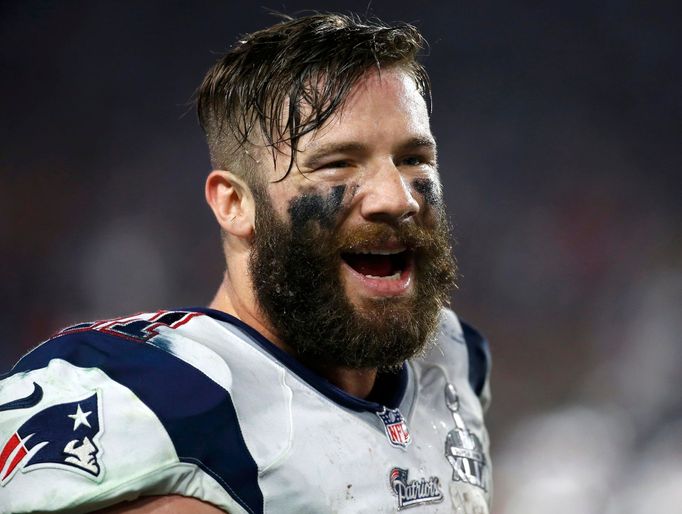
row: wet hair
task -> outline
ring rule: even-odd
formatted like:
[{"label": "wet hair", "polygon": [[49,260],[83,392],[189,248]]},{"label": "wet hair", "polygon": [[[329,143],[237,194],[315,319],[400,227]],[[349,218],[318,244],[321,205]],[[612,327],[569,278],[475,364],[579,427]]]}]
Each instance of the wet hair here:
[{"label": "wet hair", "polygon": [[387,25],[376,19],[364,20],[354,15],[318,13],[295,19],[287,17],[280,23],[243,37],[208,71],[197,93],[197,107],[200,123],[207,137],[212,166],[216,169],[228,169],[241,176],[252,186],[259,180],[255,166],[262,154],[257,147],[269,147],[274,160],[287,146],[290,150],[290,161],[284,179],[295,164],[298,143],[301,137],[322,127],[343,105],[355,83],[370,69],[400,67],[411,76],[423,97],[430,102],[430,84],[426,71],[417,61],[418,54],[427,44],[416,28],[408,24]]}]

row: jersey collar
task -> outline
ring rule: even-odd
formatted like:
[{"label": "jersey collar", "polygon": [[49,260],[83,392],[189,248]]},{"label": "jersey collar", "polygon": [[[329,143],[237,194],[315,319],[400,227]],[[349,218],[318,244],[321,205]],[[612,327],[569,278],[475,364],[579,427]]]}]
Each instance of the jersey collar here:
[{"label": "jersey collar", "polygon": [[254,328],[235,317],[224,312],[209,308],[200,307],[178,309],[184,311],[199,312],[219,321],[227,323],[238,328],[247,335],[262,349],[304,381],[334,402],[356,411],[363,411],[380,412],[386,407],[390,409],[397,409],[401,403],[406,393],[408,382],[408,369],[406,362],[401,368],[396,374],[382,373],[378,374],[374,391],[378,391],[376,401],[359,398],[348,393],[333,384],[326,379],[310,369],[270,341]]}]

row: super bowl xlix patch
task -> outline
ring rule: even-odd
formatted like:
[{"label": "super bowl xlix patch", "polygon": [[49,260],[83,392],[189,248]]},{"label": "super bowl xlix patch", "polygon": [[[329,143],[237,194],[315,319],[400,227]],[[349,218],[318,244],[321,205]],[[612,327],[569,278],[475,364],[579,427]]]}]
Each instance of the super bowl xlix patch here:
[{"label": "super bowl xlix patch", "polygon": [[445,442],[445,455],[453,470],[452,481],[463,482],[480,488],[487,492],[489,485],[488,475],[489,471],[487,460],[480,440],[466,425],[460,413],[460,406],[459,397],[455,388],[452,384],[447,384],[445,388],[445,403],[453,418],[454,428],[448,432]]}]

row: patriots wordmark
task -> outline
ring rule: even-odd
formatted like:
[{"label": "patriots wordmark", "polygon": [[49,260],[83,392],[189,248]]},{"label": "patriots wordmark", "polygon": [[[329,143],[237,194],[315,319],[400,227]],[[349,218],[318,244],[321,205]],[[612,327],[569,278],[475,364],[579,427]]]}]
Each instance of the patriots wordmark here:
[{"label": "patriots wordmark", "polygon": [[443,495],[441,491],[438,477],[433,476],[428,479],[424,478],[408,481],[409,470],[395,467],[390,471],[390,480],[391,489],[398,499],[398,508],[399,510],[424,504],[443,502]]}]

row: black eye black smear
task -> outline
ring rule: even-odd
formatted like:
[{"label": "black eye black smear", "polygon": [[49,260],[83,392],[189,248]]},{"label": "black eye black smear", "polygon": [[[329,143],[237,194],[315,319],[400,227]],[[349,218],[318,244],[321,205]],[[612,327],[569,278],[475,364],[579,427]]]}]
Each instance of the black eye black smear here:
[{"label": "black eye black smear", "polygon": [[441,204],[441,198],[435,183],[431,179],[415,179],[412,183],[415,190],[421,194],[424,198],[425,203],[431,206],[437,206]]},{"label": "black eye black smear", "polygon": [[332,229],[335,225],[337,215],[341,207],[344,195],[346,189],[346,185],[332,186],[330,193],[325,198],[322,194],[313,192],[304,193],[292,199],[289,205],[288,212],[292,223],[292,227],[296,230],[300,230],[311,220],[315,220],[319,222],[320,226],[326,229]]}]

